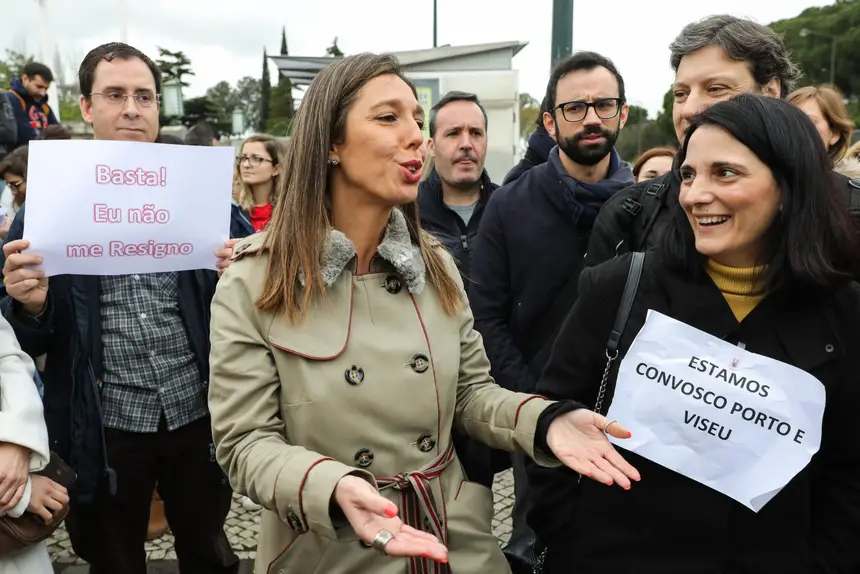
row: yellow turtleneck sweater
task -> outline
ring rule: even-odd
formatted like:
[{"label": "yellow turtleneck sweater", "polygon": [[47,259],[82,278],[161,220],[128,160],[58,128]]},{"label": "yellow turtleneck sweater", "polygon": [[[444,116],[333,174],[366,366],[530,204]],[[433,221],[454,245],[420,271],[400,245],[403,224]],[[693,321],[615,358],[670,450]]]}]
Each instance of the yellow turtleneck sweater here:
[{"label": "yellow turtleneck sweater", "polygon": [[756,282],[756,278],[762,271],[762,267],[746,268],[736,268],[724,266],[709,259],[706,264],[706,271],[720,291],[729,305],[738,322],[742,321],[764,298],[764,292]]}]

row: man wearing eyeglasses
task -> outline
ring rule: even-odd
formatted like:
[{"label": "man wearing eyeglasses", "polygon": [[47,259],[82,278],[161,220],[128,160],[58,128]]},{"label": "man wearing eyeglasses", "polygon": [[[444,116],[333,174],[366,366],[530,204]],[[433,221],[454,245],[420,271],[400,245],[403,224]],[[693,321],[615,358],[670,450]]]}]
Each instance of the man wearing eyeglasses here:
[{"label": "man wearing eyeglasses", "polygon": [[[207,407],[209,335],[209,308],[218,276],[207,270],[110,276],[57,276],[47,279],[33,267],[42,261],[19,236],[4,246],[6,296],[0,304],[24,351],[35,357],[46,353],[44,407],[52,448],[71,465],[78,475],[66,524],[75,552],[90,564],[90,574],[141,574],[146,572],[145,541],[152,495],[156,481],[176,543],[175,548],[181,572],[237,573],[238,563],[223,530],[233,493],[215,458]],[[158,134],[161,75],[155,63],[140,51],[123,43],[109,43],[92,50],[80,65],[81,111],[85,121],[92,124],[95,140],[155,142]],[[233,250],[227,245],[213,256],[225,258]]]},{"label": "man wearing eyeglasses", "polygon": [[[469,296],[477,330],[481,332],[496,382],[507,389],[532,393],[550,352],[555,334],[575,299],[579,272],[597,213],[605,201],[634,182],[631,167],[620,159],[613,147],[628,115],[623,79],[612,61],[594,52],[580,52],[562,62],[553,70],[546,92],[547,111],[542,115],[545,128],[557,143],[546,162],[531,169],[515,181],[495,191],[485,209],[475,247]],[[513,513],[514,532],[505,550],[514,572],[532,572],[524,557],[534,551],[534,536],[524,521],[529,507],[524,457],[513,456],[516,501]]]}]

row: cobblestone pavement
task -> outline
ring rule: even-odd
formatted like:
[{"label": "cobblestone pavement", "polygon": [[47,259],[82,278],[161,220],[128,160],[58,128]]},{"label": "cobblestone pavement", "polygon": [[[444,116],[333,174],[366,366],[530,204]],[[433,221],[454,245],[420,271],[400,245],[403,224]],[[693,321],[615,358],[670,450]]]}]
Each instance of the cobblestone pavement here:
[{"label": "cobblestone pavement", "polygon": [[[232,508],[227,520],[226,529],[230,542],[240,558],[250,560],[255,559],[257,534],[260,521],[259,511],[247,510],[241,505],[241,497],[234,496]],[[506,543],[511,533],[510,515],[514,499],[513,476],[509,470],[497,475],[494,486],[495,513],[492,526],[500,544]],[[88,569],[75,566],[85,563],[74,555],[68,536],[64,528],[60,527],[48,542],[49,548],[56,571],[65,574],[84,574]],[[169,533],[146,544],[148,560],[155,562],[176,560],[176,556],[173,547],[173,536]],[[175,570],[167,568],[156,570],[167,573]],[[151,568],[151,572],[157,571]]]}]

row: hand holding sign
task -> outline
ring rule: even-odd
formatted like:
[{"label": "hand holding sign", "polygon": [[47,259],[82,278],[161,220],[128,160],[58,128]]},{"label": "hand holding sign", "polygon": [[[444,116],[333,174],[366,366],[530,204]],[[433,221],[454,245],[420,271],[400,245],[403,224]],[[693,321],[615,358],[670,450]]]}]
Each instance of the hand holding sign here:
[{"label": "hand holding sign", "polygon": [[607,427],[610,422],[605,417],[586,409],[578,409],[558,416],[550,425],[547,435],[547,444],[559,460],[573,470],[596,481],[609,485],[616,483],[626,490],[631,486],[630,480],[639,481],[640,476],[637,470],[620,456],[608,440],[607,434],[619,439],[628,439],[632,434],[615,421]]},{"label": "hand holding sign", "polygon": [[4,268],[4,284],[8,294],[22,305],[27,313],[34,316],[39,314],[44,308],[47,297],[48,281],[43,271],[31,268],[42,263],[42,257],[22,252],[31,246],[29,240],[16,240],[3,245],[3,250],[6,257]]}]

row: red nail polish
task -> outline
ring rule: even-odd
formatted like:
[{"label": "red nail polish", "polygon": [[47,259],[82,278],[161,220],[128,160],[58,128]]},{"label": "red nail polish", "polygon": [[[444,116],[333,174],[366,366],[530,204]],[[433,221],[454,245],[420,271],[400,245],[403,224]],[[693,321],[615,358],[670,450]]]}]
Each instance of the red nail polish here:
[{"label": "red nail polish", "polygon": [[395,507],[389,507],[385,509],[385,513],[389,518],[393,518],[397,516],[398,512],[397,508]]}]

